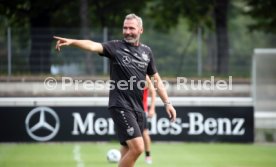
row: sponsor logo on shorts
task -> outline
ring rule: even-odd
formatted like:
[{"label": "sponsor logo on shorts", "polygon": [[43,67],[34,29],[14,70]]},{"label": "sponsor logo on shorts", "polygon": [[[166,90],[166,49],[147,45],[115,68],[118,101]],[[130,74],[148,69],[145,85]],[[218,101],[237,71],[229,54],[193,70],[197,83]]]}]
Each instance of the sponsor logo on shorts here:
[{"label": "sponsor logo on shorts", "polygon": [[134,128],[133,127],[129,127],[127,130],[127,132],[129,136],[133,136],[134,132]]}]

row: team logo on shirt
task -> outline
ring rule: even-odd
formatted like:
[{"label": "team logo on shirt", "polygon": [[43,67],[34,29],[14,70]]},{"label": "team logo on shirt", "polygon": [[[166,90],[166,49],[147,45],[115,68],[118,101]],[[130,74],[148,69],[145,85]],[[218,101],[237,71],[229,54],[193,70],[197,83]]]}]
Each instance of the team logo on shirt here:
[{"label": "team logo on shirt", "polygon": [[144,52],[142,54],[142,58],[146,61],[150,60],[149,59],[148,55]]},{"label": "team logo on shirt", "polygon": [[122,60],[124,64],[128,64],[131,63],[131,59],[127,56],[123,56],[123,59]]}]

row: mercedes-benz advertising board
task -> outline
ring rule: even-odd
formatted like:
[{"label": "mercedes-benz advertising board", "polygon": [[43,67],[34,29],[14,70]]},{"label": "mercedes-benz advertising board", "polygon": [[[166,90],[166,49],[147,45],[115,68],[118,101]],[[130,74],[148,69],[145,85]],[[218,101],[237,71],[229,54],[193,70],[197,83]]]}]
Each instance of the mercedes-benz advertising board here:
[{"label": "mercedes-benz advertising board", "polygon": [[[115,128],[106,106],[41,106],[0,106],[0,134],[1,132],[0,142],[29,142],[68,141],[108,141],[117,140]],[[163,106],[156,106],[156,115],[152,118],[147,120],[149,125],[150,134],[153,141],[179,141],[214,142],[254,142],[254,115],[252,106],[175,106],[177,113],[177,118],[175,122],[170,122]]]}]

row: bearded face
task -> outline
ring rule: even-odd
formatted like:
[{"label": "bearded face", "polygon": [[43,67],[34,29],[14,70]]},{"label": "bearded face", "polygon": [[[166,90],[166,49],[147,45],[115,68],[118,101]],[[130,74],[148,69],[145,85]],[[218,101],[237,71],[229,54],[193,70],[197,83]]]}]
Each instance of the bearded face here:
[{"label": "bearded face", "polygon": [[135,19],[126,19],[124,22],[123,28],[123,32],[124,40],[129,43],[131,43],[135,45],[139,43],[140,37],[141,33],[142,35],[143,29],[139,25],[137,20]]}]

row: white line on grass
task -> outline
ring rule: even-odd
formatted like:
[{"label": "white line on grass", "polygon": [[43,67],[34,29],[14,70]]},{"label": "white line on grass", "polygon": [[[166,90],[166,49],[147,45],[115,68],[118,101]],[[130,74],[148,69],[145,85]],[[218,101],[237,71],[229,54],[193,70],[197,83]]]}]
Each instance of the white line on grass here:
[{"label": "white line on grass", "polygon": [[78,167],[85,167],[85,166],[81,158],[81,154],[80,149],[81,149],[80,145],[76,145],[78,144],[74,145],[73,154],[75,162],[76,160],[77,166]]}]

